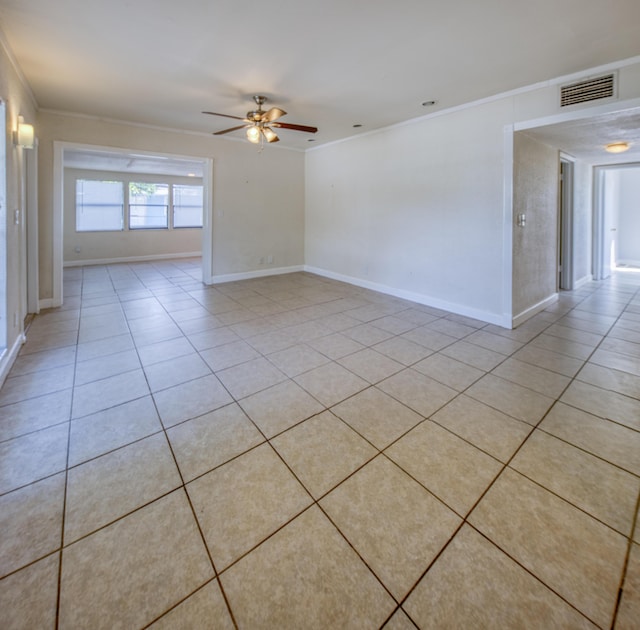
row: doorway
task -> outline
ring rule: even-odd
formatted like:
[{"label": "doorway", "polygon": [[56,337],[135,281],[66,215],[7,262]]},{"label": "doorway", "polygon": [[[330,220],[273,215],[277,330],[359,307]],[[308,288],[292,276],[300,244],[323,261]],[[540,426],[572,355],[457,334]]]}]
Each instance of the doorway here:
[{"label": "doorway", "polygon": [[612,270],[624,268],[640,268],[640,222],[637,211],[637,200],[640,196],[640,163],[630,163],[594,167],[595,190],[594,205],[593,275],[596,280],[605,279],[611,275]]},{"label": "doorway", "polygon": [[574,160],[569,156],[561,153],[560,158],[559,193],[558,250],[558,290],[573,290],[573,219],[574,179]]},{"label": "doorway", "polygon": [[87,156],[102,160],[102,167],[111,160],[118,163],[134,161],[149,163],[154,162],[165,165],[171,164],[183,166],[187,163],[198,165],[202,177],[203,199],[203,218],[201,248],[202,252],[202,279],[205,284],[211,284],[213,276],[212,257],[213,197],[212,191],[213,173],[213,159],[128,149],[123,149],[54,141],[54,150],[53,163],[54,167],[53,190],[53,266],[52,299],[44,302],[43,307],[57,307],[63,304],[64,225],[65,168],[75,156],[83,153]]}]

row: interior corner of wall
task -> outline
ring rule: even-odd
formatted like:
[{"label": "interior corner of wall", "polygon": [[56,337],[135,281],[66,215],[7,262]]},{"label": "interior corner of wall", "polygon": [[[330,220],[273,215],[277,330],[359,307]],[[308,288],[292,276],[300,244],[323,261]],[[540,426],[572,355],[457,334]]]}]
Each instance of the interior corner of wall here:
[{"label": "interior corner of wall", "polygon": [[556,292],[546,298],[535,304],[529,307],[513,317],[512,321],[511,328],[515,328],[522,324],[535,315],[549,307],[551,305],[558,301],[560,295]]}]

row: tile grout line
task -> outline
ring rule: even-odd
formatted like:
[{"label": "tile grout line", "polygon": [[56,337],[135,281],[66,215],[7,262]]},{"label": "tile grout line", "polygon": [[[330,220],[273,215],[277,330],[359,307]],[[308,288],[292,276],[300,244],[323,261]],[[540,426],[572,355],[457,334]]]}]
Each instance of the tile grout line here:
[{"label": "tile grout line", "polygon": [[611,625],[611,630],[615,627],[621,601],[624,593],[624,589],[631,552],[635,543],[634,539],[635,531],[638,526],[638,516],[640,512],[640,493],[639,491],[636,503],[634,515],[632,519],[632,525],[630,533],[628,537],[627,548],[624,561],[622,574],[619,585],[618,594],[616,601],[613,617]]},{"label": "tile grout line", "polygon": [[[302,420],[268,439],[262,430],[249,415],[244,413],[262,435],[265,441],[249,450],[242,453],[228,461],[223,463],[211,470],[201,474],[198,478],[202,477],[216,469],[219,468],[251,451],[265,444],[269,444],[272,450],[311,498],[312,503],[303,510],[295,515],[276,529],[263,539],[259,541],[247,551],[237,558],[222,571],[224,573],[261,545],[263,544],[309,509],[314,506],[318,507],[325,516],[367,568],[380,584],[389,594],[397,604],[397,599],[391,593],[385,584],[378,576],[369,564],[357,550],[346,536],[320,504],[320,500],[332,492],[372,461],[380,455],[383,455],[382,451],[372,444],[365,438],[356,431],[347,423],[338,416],[336,416],[340,421],[346,425],[348,429],[355,431],[358,435],[372,445],[377,452],[374,456],[368,459],[354,470],[344,479],[330,488],[317,499],[314,496],[290,466],[270,441],[274,438],[293,429],[297,426],[310,419],[327,411],[331,413],[331,407],[327,407],[323,402],[319,401],[317,402],[324,407],[324,410],[307,418]],[[238,400],[229,392],[234,402],[242,408],[241,399]],[[297,384],[294,378],[287,376],[287,380]],[[349,396],[346,400],[360,393],[364,390],[361,390]],[[264,355],[258,350],[262,357],[268,360],[268,356]],[[374,386],[375,385],[369,383],[365,390]],[[336,363],[337,361],[328,357],[331,363]],[[306,392],[311,396],[316,400],[317,400],[311,392]],[[344,400],[340,400],[337,404],[344,402]],[[254,393],[258,393],[265,390],[264,389]],[[432,494],[430,490],[425,490],[431,494]],[[423,422],[427,419],[423,417]],[[435,497],[437,500],[442,501],[436,497]],[[367,348],[371,346],[364,346]]]},{"label": "tile grout line", "polygon": [[[268,444],[271,449],[309,496],[312,503],[280,526],[263,539],[261,540],[231,563],[222,571],[225,572],[283,529],[312,507],[317,507],[349,546],[392,599],[397,602],[396,598],[364,558],[321,505],[320,501],[349,479],[379,456],[381,452],[374,446],[377,452],[354,470],[344,479],[332,486],[318,498],[315,497],[280,453],[262,431],[258,425],[248,416],[250,420],[263,435],[267,441],[261,444]],[[326,408],[321,412],[313,417],[330,410]],[[290,429],[288,429],[273,437],[276,437]],[[341,418],[337,419],[343,422]]]},{"label": "tile grout line", "polygon": [[[177,465],[177,460],[175,459],[175,455],[173,452],[173,448],[172,450],[171,445],[168,439],[167,433],[167,429],[165,428],[163,423],[161,421],[162,428],[163,426],[162,430],[165,434],[165,438],[166,438],[172,453],[174,460],[182,481],[182,486],[185,490],[186,493],[186,484],[184,483],[184,479],[182,478],[182,474],[178,466]],[[331,492],[342,483],[355,474],[368,463],[373,460],[369,460],[359,468],[352,472],[346,479],[342,481],[334,487],[333,487],[323,495],[323,498],[327,494]],[[68,477],[69,465],[68,467],[69,457],[69,444],[70,440],[71,422],[71,417],[69,420],[69,429],[67,443],[67,460],[66,473],[65,473],[67,478]],[[60,553],[60,557],[59,574],[59,578],[58,597],[58,608],[59,606],[59,601],[60,583],[60,579],[62,568],[62,561],[61,557],[62,553],[62,545],[61,543]],[[525,439],[521,445],[522,448],[522,446],[533,432],[538,426],[546,416],[546,413],[538,422],[533,428],[530,434]],[[346,424],[349,428],[353,430],[359,435],[361,435],[346,422],[340,418],[340,420]],[[62,533],[64,533],[64,519],[65,511],[66,507],[63,506],[63,526]],[[340,530],[327,515],[327,518],[331,521],[341,534],[344,538],[344,535]],[[193,514],[195,515],[194,509],[192,504],[191,503],[188,493],[187,494],[187,498],[188,496],[189,500]],[[525,346],[542,333],[544,331],[541,331],[541,332],[525,344],[524,344]],[[419,423],[417,424],[422,424],[425,421],[431,419],[428,417],[423,417],[423,420]],[[239,405],[239,401],[234,398],[236,397],[231,396],[233,402],[234,402]],[[66,498],[67,486],[66,479],[65,481],[65,504],[66,502]],[[576,378],[576,376],[572,377],[569,384],[573,383]],[[217,573],[214,565],[214,571],[215,575],[213,579],[212,577],[212,580],[216,579]],[[557,322],[552,322],[543,330],[545,330],[555,323]],[[513,454],[511,459],[508,461],[511,461],[515,455],[519,450],[518,448],[514,454]],[[374,457],[374,458],[378,456],[377,455],[382,453],[383,452],[378,450],[380,449],[375,449],[379,451],[378,452]],[[200,586],[195,592],[210,582],[207,582],[207,583]],[[370,384],[369,382],[368,387],[373,387],[376,385],[374,384]],[[460,395],[461,395],[462,392],[458,392],[456,395],[456,397]],[[374,349],[373,346],[365,346],[368,348]],[[587,359],[583,361],[583,365],[589,360]],[[331,362],[335,363],[338,361],[332,360],[330,358]],[[326,410],[330,410],[330,408],[327,408],[324,404],[323,407],[325,407]],[[457,342],[460,339],[456,339],[456,341],[452,342],[452,344]],[[194,347],[195,352],[199,355],[199,351],[195,350],[195,348]],[[77,365],[77,352],[75,360],[75,361]],[[316,502],[315,498],[314,501],[317,505],[317,503],[320,499],[319,498]],[[438,353],[440,351],[434,351],[433,355],[434,354]],[[404,366],[404,369],[406,369],[411,366]],[[299,424],[305,421],[305,419],[302,419]],[[205,541],[205,549],[206,547],[208,552],[208,548]],[[585,298],[582,300],[589,299],[590,296],[589,296]],[[268,358],[264,355],[260,355],[262,356],[268,360]],[[559,396],[554,403],[554,404],[559,400]],[[290,427],[287,429],[284,430],[286,431],[294,427]],[[395,335],[392,338],[400,336],[401,335]],[[607,336],[606,334],[604,337],[603,335],[603,341]],[[253,423],[253,420],[245,413],[249,418]],[[293,520],[298,517],[296,516],[291,519],[292,520]],[[464,520],[463,521],[463,525],[465,521],[466,523],[466,516]],[[182,333],[184,337],[187,337],[184,333],[184,332]],[[75,372],[74,374],[74,385],[75,383]],[[180,326],[176,321],[176,326],[177,324],[179,328]],[[290,378],[288,379],[294,382],[292,378]],[[413,429],[409,429],[407,432],[407,433],[412,430]],[[271,440],[267,439],[267,442],[270,443],[270,441]],[[258,543],[258,545],[261,544],[265,541],[261,541],[263,542]],[[472,510],[466,515],[470,514],[473,509],[472,507]],[[574,306],[571,310],[575,309],[576,307]],[[151,397],[153,401],[153,396],[151,393]],[[70,415],[72,415],[72,409],[70,412]],[[215,376],[215,371],[214,373],[212,369],[212,372]],[[503,469],[505,468],[503,468],[499,474],[501,474]],[[191,595],[187,595],[186,599]],[[444,317],[440,318],[438,319],[444,319]],[[281,460],[285,463],[286,466],[286,462],[283,461],[285,460]],[[432,420],[431,420],[431,422],[436,422]],[[196,522],[198,522],[197,520],[197,516],[196,518]],[[472,334],[474,333],[469,333],[469,335]],[[354,394],[353,396],[357,395],[358,394]],[[189,419],[184,422],[191,420]],[[154,406],[155,404],[155,399],[154,401]],[[242,455],[241,453],[238,457]],[[229,462],[225,462],[225,464],[228,463]],[[272,448],[274,447],[271,444]],[[594,290],[594,294],[596,293]],[[417,326],[418,328],[421,326]],[[601,341],[600,343],[602,343],[602,339]],[[562,391],[566,391],[566,389]],[[258,430],[260,430],[259,428],[258,426]],[[272,436],[272,438],[274,437],[276,436]],[[365,436],[361,436],[359,437],[363,437]],[[303,483],[303,487],[305,487]],[[202,536],[202,532],[201,530],[201,534]],[[204,542],[204,538],[203,536],[203,540]],[[375,575],[375,573],[371,572]],[[186,292],[188,296],[188,294],[186,291],[185,294]],[[170,313],[169,316],[171,317]],[[595,352],[595,348],[594,351],[592,352]],[[488,374],[489,372],[485,373]],[[297,423],[296,425],[293,426],[297,426]],[[257,448],[257,445],[256,447],[253,448]],[[305,510],[308,509],[307,507]],[[580,305],[582,303],[581,301]],[[281,456],[280,459],[282,459]],[[450,538],[453,539],[453,538],[454,537]],[[348,539],[347,542],[349,542]],[[397,607],[400,608],[400,606]],[[260,317],[262,316],[257,316]],[[312,321],[314,320],[309,320]],[[434,320],[437,321],[439,320]],[[560,320],[555,320],[558,321]],[[76,346],[77,348],[77,343]],[[518,351],[513,351],[516,352]],[[412,364],[413,365],[416,363]],[[144,368],[143,371],[144,373]],[[145,377],[146,379],[146,374]],[[561,393],[560,396],[562,395]],[[400,403],[403,404],[405,403]],[[157,412],[157,407],[156,410]],[[255,421],[254,424],[255,426]],[[445,428],[447,427],[442,427]],[[461,436],[456,436],[459,437]],[[143,439],[145,438],[140,438]],[[220,464],[223,465],[224,465],[224,464]],[[207,473],[202,473],[205,474]],[[199,523],[198,526],[199,528]],[[227,604],[228,606],[228,601]],[[162,613],[165,614],[167,613]],[[568,312],[570,312],[569,310]],[[562,319],[561,317],[560,319]],[[365,323],[364,321],[363,323]],[[358,325],[360,325],[359,323]],[[601,344],[597,344],[599,345]],[[511,356],[510,354],[509,356]],[[230,402],[229,404],[231,404]],[[527,422],[526,424],[528,424]],[[419,425],[415,425],[417,426]],[[529,426],[531,426],[530,424]],[[414,426],[413,428],[415,428]],[[455,433],[454,435],[456,435]],[[148,437],[147,435],[146,437]],[[366,439],[365,437],[364,439]],[[476,448],[478,448],[477,446]],[[251,448],[250,450],[252,450]],[[481,448],[480,450],[482,450]],[[291,472],[293,472],[292,470]],[[320,509],[322,509],[321,507]],[[291,522],[290,520],[289,522]],[[53,553],[55,553],[54,551]],[[249,553],[248,551],[247,553]],[[206,310],[206,307],[205,308]],[[564,315],[563,316],[564,318]],[[505,359],[506,361],[506,358]],[[148,384],[148,381],[147,382]],[[224,387],[224,384],[223,385]],[[568,388],[568,385],[567,386]],[[73,390],[73,387],[72,388]],[[552,406],[553,408],[553,405]],[[548,414],[548,411],[547,412]],[[158,432],[159,434],[159,431]],[[276,452],[277,454],[277,451]],[[278,454],[279,456],[279,453]],[[288,465],[287,466],[288,468]],[[295,477],[295,474],[294,475]],[[313,500],[313,497],[312,498]],[[326,513],[325,514],[326,516]],[[225,598],[226,600],[226,597]],[[230,608],[229,609],[230,611]]]},{"label": "tile grout line", "polygon": [[[509,466],[509,465],[513,460],[518,453],[533,434],[540,424],[548,414],[555,404],[560,398],[576,377],[573,377],[546,412],[535,425],[531,425],[531,430],[525,438],[504,465],[484,491],[477,500],[472,506],[467,513],[463,518],[463,520],[453,536],[451,536],[447,542],[425,570],[420,576],[413,586],[399,604],[397,608],[402,608],[403,605],[407,600],[411,594],[429,571],[439,557],[443,554],[445,550],[451,543],[460,529],[461,529],[464,524],[467,524],[475,530],[476,529],[472,524],[468,522],[468,518],[473,512],[477,506],[487,494],[493,486],[497,480]],[[501,549],[498,545],[489,539],[488,539],[491,543],[498,547],[499,549],[520,566],[522,566],[518,561],[505,551]],[[555,593],[556,591],[549,586],[539,578],[533,574],[525,567],[524,568],[530,573],[547,588],[551,590]],[[580,611],[563,597],[556,593],[564,601],[570,604],[574,608],[582,615],[588,618]],[[544,330],[539,333],[528,342],[529,343],[534,339],[544,332],[548,326]],[[570,505],[574,505],[568,501],[560,497],[564,501]],[[601,340],[600,344],[606,337],[606,333],[602,340]],[[597,347],[593,350],[592,354],[596,351]],[[583,362],[584,365],[588,360],[588,359]],[[623,571],[622,579],[624,579],[624,573]],[[544,486],[539,486],[542,487],[548,491]],[[570,310],[574,310],[575,307]],[[609,330],[612,328],[610,326]]]},{"label": "tile grout line", "polygon": [[78,358],[77,347],[79,343],[82,318],[82,298],[81,296],[78,320],[78,326],[74,364],[70,403],[65,465],[65,476],[62,511],[62,520],[61,524],[57,590],[56,604],[55,625],[56,630],[60,627],[60,620],[62,593],[63,553],[65,540],[66,513],[69,478],[69,463],[71,440],[71,424],[73,416],[73,409],[75,394],[75,383]]},{"label": "tile grout line", "polygon": [[[619,583],[618,594],[615,605],[610,628],[613,630],[615,626],[624,590],[631,551],[633,547],[635,531],[637,526],[638,518],[638,514],[640,511],[640,493],[639,491],[632,522],[631,529],[627,539],[627,547],[626,551]],[[610,330],[619,322],[622,316],[629,306],[640,294],[640,289],[636,289],[635,293],[627,302],[624,309],[620,314],[613,325]]]},{"label": "tile grout line", "polygon": [[[151,392],[146,373],[143,368],[142,370],[149,389],[149,394],[155,410],[160,422],[165,441],[169,449],[177,472],[181,483],[180,487],[173,490],[180,489],[183,491],[189,505],[190,510],[211,566],[213,571],[213,577],[204,584],[200,585],[196,590],[189,594],[183,599],[185,600],[207,584],[213,581],[217,582],[234,626],[237,630],[237,623],[224,589],[219,579],[219,574],[209,548],[190,496],[187,490],[183,474],[178,463],[173,447],[169,439],[166,428],[158,410],[156,402]],[[180,602],[171,608],[163,612],[158,619],[162,617],[177,606]],[[138,360],[140,360],[137,346],[134,340],[134,347],[138,356]],[[148,504],[158,501],[158,496],[156,498]]]}]

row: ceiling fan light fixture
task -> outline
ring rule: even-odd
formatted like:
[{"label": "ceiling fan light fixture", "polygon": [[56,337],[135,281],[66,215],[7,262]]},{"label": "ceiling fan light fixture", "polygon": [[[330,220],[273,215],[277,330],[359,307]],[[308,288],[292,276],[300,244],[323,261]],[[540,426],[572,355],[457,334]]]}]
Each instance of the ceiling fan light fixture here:
[{"label": "ceiling fan light fixture", "polygon": [[627,142],[616,142],[605,145],[605,150],[610,153],[621,153],[625,152],[630,148],[630,144]]},{"label": "ceiling fan light fixture", "polygon": [[273,107],[266,111],[262,110],[262,106],[267,100],[266,96],[257,95],[253,97],[259,109],[248,112],[245,118],[239,116],[208,111],[202,111],[203,114],[218,116],[235,119],[244,123],[224,130],[213,132],[216,137],[244,129],[247,139],[252,143],[261,145],[265,140],[269,143],[279,142],[279,138],[273,128],[279,128],[310,133],[316,133],[319,129],[311,126],[279,122],[279,118],[283,117],[287,112],[277,107]]},{"label": "ceiling fan light fixture", "polygon": [[260,141],[260,131],[259,127],[253,125],[248,127],[246,133],[247,139],[252,143],[257,145]]},{"label": "ceiling fan light fixture", "polygon": [[274,142],[279,140],[279,139],[277,135],[271,128],[267,127],[263,127],[262,131],[265,137],[265,138],[269,143]]}]

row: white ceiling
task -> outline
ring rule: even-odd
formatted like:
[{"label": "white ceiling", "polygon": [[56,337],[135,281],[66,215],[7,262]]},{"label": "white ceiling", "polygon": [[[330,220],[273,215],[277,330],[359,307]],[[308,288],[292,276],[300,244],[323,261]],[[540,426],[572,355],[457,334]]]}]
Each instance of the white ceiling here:
[{"label": "white ceiling", "polygon": [[[242,116],[252,107],[251,95],[259,92],[290,113],[281,121],[319,127],[313,144],[306,133],[280,130],[281,145],[303,149],[414,118],[431,112],[640,54],[640,2],[636,0],[481,0],[273,0],[269,2],[223,0],[0,0],[0,27],[41,108],[64,111],[206,133],[234,126],[233,120],[201,114],[202,109]],[[436,99],[436,106],[426,110],[420,103]],[[224,137],[243,138],[241,130]]]},{"label": "white ceiling", "polygon": [[203,178],[203,161],[144,154],[138,154],[116,151],[81,149],[64,149],[64,166],[69,168],[126,173],[168,175],[199,178]]},{"label": "white ceiling", "polygon": [[[640,163],[640,108],[597,116],[590,118],[537,127],[525,132],[543,142],[560,148],[567,153],[595,165],[602,165],[635,162]],[[615,154],[607,153],[604,149],[606,144],[622,141],[630,143],[629,151],[621,154]]]}]

